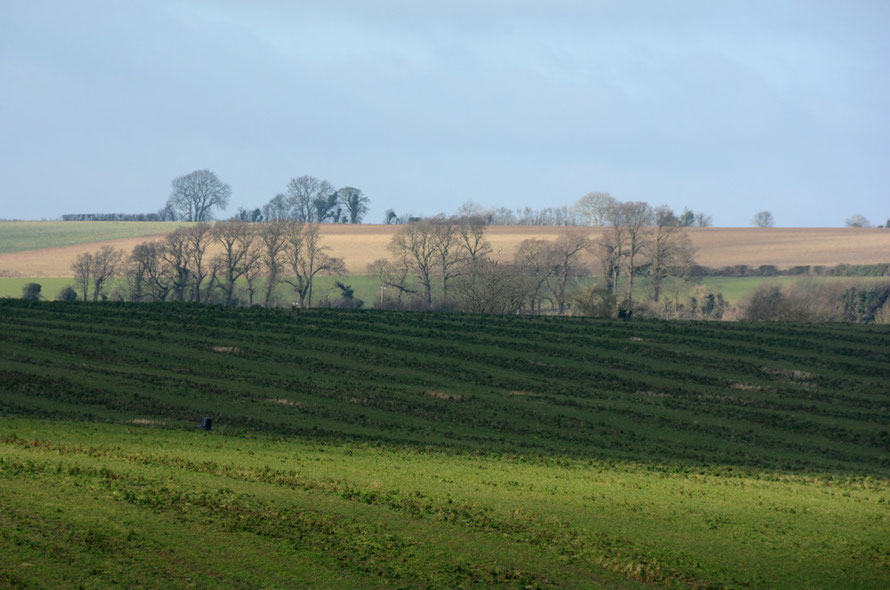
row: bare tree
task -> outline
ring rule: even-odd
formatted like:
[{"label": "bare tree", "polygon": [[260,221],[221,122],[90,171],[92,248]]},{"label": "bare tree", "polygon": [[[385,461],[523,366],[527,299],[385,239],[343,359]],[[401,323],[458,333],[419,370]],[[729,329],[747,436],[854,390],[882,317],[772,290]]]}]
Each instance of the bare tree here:
[{"label": "bare tree", "polygon": [[284,255],[288,265],[293,274],[292,278],[287,278],[283,280],[292,286],[297,297],[301,308],[312,307],[313,283],[316,276],[321,273],[330,274],[345,274],[345,266],[342,259],[330,256],[327,252],[328,248],[321,245],[318,225],[298,222],[290,222],[287,227]]},{"label": "bare tree", "polygon": [[190,268],[190,252],[189,239],[185,228],[179,228],[166,235],[163,241],[160,253],[170,272],[170,290],[174,300],[184,301],[188,292],[191,273]]},{"label": "bare tree", "polygon": [[187,263],[193,294],[192,299],[200,303],[204,298],[202,294],[202,287],[204,280],[210,275],[210,270],[204,259],[209,245],[213,239],[213,226],[205,222],[200,222],[183,230],[187,251]]},{"label": "bare tree", "polygon": [[338,202],[342,208],[349,223],[354,224],[361,223],[364,216],[368,211],[368,205],[370,201],[359,189],[352,187],[343,187],[337,191]]},{"label": "bare tree", "polygon": [[540,313],[543,301],[549,299],[544,287],[549,284],[550,277],[556,272],[558,264],[555,253],[552,247],[552,243],[546,240],[531,238],[520,243],[514,258],[516,268],[526,277],[528,284],[527,297],[531,313]]},{"label": "bare tree", "polygon": [[470,265],[474,266],[484,259],[492,253],[492,246],[484,237],[487,224],[483,215],[466,215],[459,218],[456,228],[458,244],[463,251],[464,257]]},{"label": "bare tree", "polygon": [[89,291],[91,284],[93,261],[93,254],[84,252],[78,255],[71,266],[76,283],[80,287],[82,294],[82,299],[88,302]]},{"label": "bare tree", "polygon": [[478,260],[467,273],[459,277],[455,282],[456,299],[462,311],[473,313],[511,314],[520,312],[527,297],[529,282],[526,275],[513,264],[483,258]]},{"label": "bare tree", "polygon": [[555,286],[552,290],[557,306],[557,312],[561,314],[565,313],[567,300],[566,296],[569,280],[581,274],[582,266],[580,259],[582,253],[590,248],[591,242],[585,231],[575,230],[566,230],[550,247],[555,265],[555,271],[552,276]]},{"label": "bare tree", "polygon": [[277,221],[265,224],[262,229],[260,236],[262,247],[262,263],[267,271],[263,306],[270,307],[275,288],[280,282],[281,273],[284,265],[283,256],[287,238],[287,223],[283,221]]},{"label": "bare tree", "polygon": [[214,208],[225,209],[231,195],[231,190],[230,186],[221,182],[211,170],[198,170],[189,174],[175,178],[172,182],[172,191],[166,205],[176,211],[180,219],[188,221],[207,221],[212,219],[212,212]]},{"label": "bare tree", "polygon": [[572,207],[572,212],[581,220],[588,225],[597,226],[605,225],[607,213],[617,202],[608,192],[591,192],[580,198]]},{"label": "bare tree", "polygon": [[124,273],[127,285],[128,301],[143,301],[149,298],[147,291],[148,287],[147,270],[152,261],[151,259],[154,248],[154,242],[145,242],[135,246],[126,260],[126,267]]},{"label": "bare tree", "polygon": [[76,281],[82,289],[84,301],[88,300],[90,295],[90,287],[92,287],[92,300],[97,302],[102,293],[106,282],[118,273],[124,254],[122,250],[117,250],[107,245],[92,253],[83,253],[78,255],[71,267],[74,272]]},{"label": "bare tree", "polygon": [[254,298],[259,288],[258,280],[262,274],[264,269],[263,259],[264,251],[262,241],[260,238],[262,232],[255,224],[244,235],[243,239],[248,241],[243,265],[244,271],[243,275],[247,284],[248,302],[249,307],[254,305]]},{"label": "bare tree", "polygon": [[596,256],[599,260],[605,282],[604,289],[617,298],[618,284],[621,274],[625,236],[624,227],[619,223],[615,223],[615,219],[610,217],[611,223],[594,249]]},{"label": "bare tree", "polygon": [[159,242],[144,242],[135,246],[129,257],[127,273],[129,285],[130,297],[131,301],[165,301],[171,289],[171,282],[168,267],[165,263],[162,254],[163,243]]},{"label": "bare tree", "polygon": [[490,217],[490,223],[493,225],[515,225],[519,222],[513,211],[505,207],[500,207],[491,212]]},{"label": "bare tree", "polygon": [[457,210],[457,217],[462,219],[479,218],[485,221],[491,214],[491,212],[486,210],[479,204],[471,200],[467,200],[460,205]]},{"label": "bare tree", "polygon": [[415,272],[424,290],[423,298],[427,306],[432,305],[432,280],[437,253],[437,237],[433,225],[427,221],[419,221],[405,224],[395,233],[388,247],[397,259],[404,259],[410,263],[412,271]]},{"label": "bare tree", "polygon": [[401,307],[403,296],[409,294],[416,294],[416,290],[408,285],[407,279],[411,272],[411,263],[404,255],[393,260],[379,259],[368,265],[367,274],[378,277],[381,287],[381,294],[380,303],[381,307],[386,307],[386,287],[393,287],[396,291],[396,305]]},{"label": "bare tree", "polygon": [[847,227],[860,228],[864,228],[871,227],[869,220],[860,214],[855,214],[845,220],[845,224]]},{"label": "bare tree", "polygon": [[653,221],[653,212],[651,206],[644,202],[628,202],[621,205],[621,216],[625,227],[626,243],[623,253],[625,260],[625,275],[627,276],[625,302],[626,309],[631,310],[635,278],[639,269],[639,256],[646,248],[649,237],[649,229]]},{"label": "bare tree", "polygon": [[235,290],[236,282],[247,272],[247,258],[253,244],[254,232],[250,223],[237,221],[218,222],[213,228],[212,235],[214,240],[221,248],[221,252],[214,259],[214,265],[216,280],[224,295],[225,304],[232,306],[235,302]]},{"label": "bare tree", "polygon": [[437,216],[437,217],[421,222],[430,224],[434,238],[433,246],[437,263],[437,270],[442,282],[442,300],[448,300],[448,286],[450,281],[462,273],[462,268],[466,260],[464,253],[459,240],[457,219],[452,217]]},{"label": "bare tree", "polygon": [[768,211],[762,211],[755,214],[752,220],[752,224],[758,227],[774,227],[774,218],[772,213]]},{"label": "bare tree", "polygon": [[643,201],[620,203],[610,209],[607,215],[610,229],[600,243],[600,258],[604,263],[604,270],[608,270],[607,287],[616,293],[618,276],[622,269],[626,278],[623,308],[631,311],[635,278],[639,270],[641,254],[647,246],[650,228],[653,222],[654,214],[651,206]]},{"label": "bare tree", "polygon": [[327,201],[335,192],[334,187],[327,181],[308,175],[304,175],[290,180],[287,186],[287,204],[292,218],[298,221],[311,223],[325,221],[320,219],[317,204],[320,200]]},{"label": "bare tree", "polygon": [[262,211],[263,219],[268,222],[284,221],[292,218],[290,207],[287,197],[283,194],[279,193],[263,206]]},{"label": "bare tree", "polygon": [[662,206],[655,209],[656,225],[652,242],[649,247],[649,272],[651,280],[654,301],[659,301],[663,282],[670,276],[683,276],[693,264],[694,249],[688,236],[679,224],[679,220],[667,206]]},{"label": "bare tree", "polygon": [[[211,241],[212,225],[202,222],[189,227],[181,227],[166,235],[163,241],[158,244],[156,253],[160,260],[152,271],[154,296],[163,295],[162,300],[170,296],[175,300],[179,301],[192,300],[198,302],[204,301],[210,288],[201,290],[212,269],[205,261],[206,251]],[[143,250],[140,257],[150,254],[147,250]],[[136,261],[141,264],[147,264],[147,261]]]},{"label": "bare tree", "polygon": [[700,212],[695,215],[695,224],[699,227],[711,227],[713,224],[713,216],[702,212]]}]

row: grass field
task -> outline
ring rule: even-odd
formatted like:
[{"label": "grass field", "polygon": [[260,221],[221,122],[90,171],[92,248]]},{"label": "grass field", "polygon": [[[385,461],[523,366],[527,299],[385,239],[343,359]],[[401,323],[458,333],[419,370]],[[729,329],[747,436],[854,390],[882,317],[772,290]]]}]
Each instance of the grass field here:
[{"label": "grass field", "polygon": [[101,241],[165,234],[184,224],[167,222],[82,222],[44,221],[0,221],[0,254],[6,254],[41,249],[64,247],[95,243]]},{"label": "grass field", "polygon": [[[364,300],[369,308],[380,295],[379,288],[379,282],[376,278],[365,275],[349,275],[344,277],[323,276],[317,277],[314,286],[314,301],[319,301],[325,297],[333,299],[339,296],[341,292],[336,286],[336,282],[340,281],[352,287],[355,291],[355,296]],[[0,298],[20,298],[22,294],[22,289],[25,284],[35,282],[41,285],[42,289],[41,294],[44,300],[53,301],[63,287],[75,285],[72,277],[23,277],[9,278],[0,277]],[[289,285],[283,284],[276,289],[276,295],[282,302],[289,302],[294,299],[293,290]],[[112,279],[107,289],[108,293],[113,293],[116,287],[121,284],[120,279]],[[245,290],[241,288],[239,294],[246,298]],[[244,280],[239,283],[243,288]]]},{"label": "grass field", "polygon": [[[220,587],[421,587],[622,588],[626,587],[883,588],[890,585],[890,403],[890,327],[634,322],[538,317],[491,317],[410,313],[229,309],[194,305],[36,304],[5,300],[0,309],[0,585],[75,586],[138,585]],[[209,434],[193,429],[201,416],[212,416],[217,430]]]},{"label": "grass field", "polygon": [[[340,277],[326,276],[318,276],[314,288],[314,301],[318,304],[325,296],[334,301],[342,292],[335,286],[338,281],[350,286],[354,289],[354,296],[364,301],[366,309],[374,306],[381,296],[379,280],[375,277],[364,275],[348,275]],[[703,277],[700,283],[715,293],[721,293],[730,305],[738,306],[762,284],[789,285],[801,277]],[[63,287],[73,284],[73,279],[65,277],[7,278],[0,277],[0,297],[20,298],[24,284],[35,282],[42,285],[42,295],[45,300],[54,300]],[[679,297],[682,302],[690,295],[698,283],[677,281],[676,286],[667,285],[664,291],[665,296],[669,298]],[[822,283],[844,283],[886,280],[882,278],[862,277],[809,277],[805,279]],[[276,291],[276,295],[281,302],[290,302],[295,298],[289,285],[280,285]],[[645,300],[649,293],[649,285],[647,279],[643,278],[637,281],[635,292],[640,300]],[[579,284],[586,284],[597,282],[596,278],[582,279]],[[113,292],[118,280],[112,280],[108,291]],[[393,295],[391,289],[385,296],[391,299]]]}]

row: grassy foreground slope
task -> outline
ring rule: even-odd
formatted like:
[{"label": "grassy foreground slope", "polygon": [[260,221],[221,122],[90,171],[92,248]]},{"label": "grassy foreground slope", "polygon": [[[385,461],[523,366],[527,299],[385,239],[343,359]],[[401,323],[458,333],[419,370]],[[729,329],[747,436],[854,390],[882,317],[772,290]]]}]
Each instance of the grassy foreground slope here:
[{"label": "grassy foreground slope", "polygon": [[[570,587],[886,587],[890,581],[890,442],[887,383],[890,379],[890,331],[885,327],[616,322],[583,319],[321,311],[289,312],[171,305],[63,305],[0,301],[0,554],[0,585],[124,585],[148,579],[167,586]],[[217,429],[208,436],[193,429],[201,415],[213,416]]]}]

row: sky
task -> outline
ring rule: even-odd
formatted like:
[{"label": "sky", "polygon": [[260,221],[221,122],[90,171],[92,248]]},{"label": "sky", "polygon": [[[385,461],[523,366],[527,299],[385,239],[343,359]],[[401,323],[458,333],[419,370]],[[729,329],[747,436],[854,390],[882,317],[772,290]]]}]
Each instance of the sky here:
[{"label": "sky", "polygon": [[890,213],[890,1],[722,1],[426,1],[90,1],[0,0],[0,219],[51,219],[70,212],[156,212],[168,200],[172,178],[206,168],[232,187],[230,206],[220,217],[260,206],[285,189],[289,179],[306,174],[362,189],[372,202],[366,222],[381,223],[386,209],[418,215],[452,212],[469,199],[487,207],[534,208],[570,205],[587,192],[604,191],[623,201],[639,200],[709,213],[717,226],[749,226],[756,211],[771,210],[779,227],[839,226],[854,213],[883,225]]}]

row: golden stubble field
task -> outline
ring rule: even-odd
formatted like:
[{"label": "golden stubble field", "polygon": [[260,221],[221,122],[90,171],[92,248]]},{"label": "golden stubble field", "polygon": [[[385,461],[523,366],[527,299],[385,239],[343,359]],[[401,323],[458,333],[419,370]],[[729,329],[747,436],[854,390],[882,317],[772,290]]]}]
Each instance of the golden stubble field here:
[{"label": "golden stubble field", "polygon": [[[697,252],[696,260],[702,266],[716,267],[744,264],[751,266],[770,265],[785,268],[800,265],[872,264],[890,262],[890,229],[867,228],[689,228],[688,232]],[[106,244],[129,251],[137,244],[147,240],[162,239],[164,234],[102,241],[77,245],[4,254],[0,254],[0,277],[72,277],[71,264],[78,254],[95,250]],[[323,241],[333,255],[343,257],[351,274],[363,274],[371,261],[390,256],[387,247],[398,225],[322,225]],[[511,258],[522,240],[531,238],[556,239],[567,228],[528,226],[495,226],[488,229],[486,234],[499,258]],[[596,241],[603,230],[596,228],[582,228]]]}]

